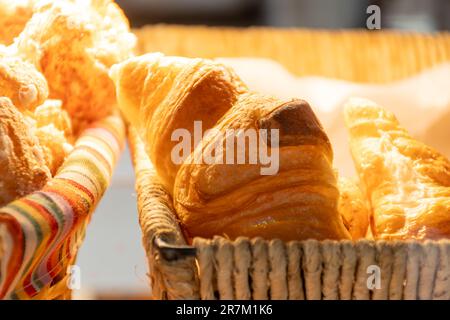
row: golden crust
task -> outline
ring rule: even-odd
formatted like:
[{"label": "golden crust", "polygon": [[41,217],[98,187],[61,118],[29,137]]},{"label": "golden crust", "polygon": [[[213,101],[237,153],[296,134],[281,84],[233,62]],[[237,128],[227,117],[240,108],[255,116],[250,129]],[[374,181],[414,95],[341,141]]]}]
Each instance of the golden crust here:
[{"label": "golden crust", "polygon": [[[259,236],[268,239],[277,238],[287,241],[292,240],[319,239],[346,239],[350,237],[337,210],[338,191],[334,172],[331,167],[332,153],[329,141],[309,105],[301,100],[284,101],[251,93],[241,95],[238,101],[215,126],[216,133],[203,138],[202,142],[183,164],[178,172],[174,189],[175,208],[182,223],[190,236],[199,236],[209,238],[215,235],[223,235],[233,239],[239,236],[255,237]],[[279,171],[273,175],[261,175],[262,163],[252,164],[244,164],[196,163],[195,159],[205,154],[212,145],[226,145],[224,132],[228,129],[256,129],[279,129]],[[250,154],[251,150],[247,148],[246,159]],[[235,144],[234,155],[238,152]],[[231,150],[227,147],[225,153]]]},{"label": "golden crust", "polygon": [[338,210],[342,217],[345,226],[351,235],[353,240],[357,240],[366,237],[369,227],[370,210],[369,205],[358,184],[355,180],[341,177],[338,180],[338,184],[340,196],[338,206]]},{"label": "golden crust", "polygon": [[345,120],[350,133],[350,142],[352,154],[359,177],[370,200],[374,219],[373,233],[376,238],[387,239],[437,239],[450,237],[450,161],[430,147],[412,138],[405,129],[401,127],[393,114],[370,101],[359,99],[352,99],[345,108]]},{"label": "golden crust", "polygon": [[16,39],[14,45],[21,56],[35,65],[45,76],[49,85],[51,98],[62,100],[64,107],[70,115],[74,122],[74,129],[77,133],[89,122],[102,118],[110,113],[115,105],[114,85],[108,76],[109,67],[114,64],[130,56],[135,40],[134,36],[130,33],[128,21],[118,6],[112,0],[96,0],[86,1],[64,0],[62,1],[44,1],[35,6],[35,12],[23,31]]},{"label": "golden crust", "polygon": [[62,109],[62,103],[58,100],[47,100],[44,104],[36,108],[35,112],[30,116],[33,128],[33,134],[38,138],[39,143],[43,150],[46,163],[54,177],[57,171],[73,148],[72,143],[74,142],[74,138],[72,134],[71,121],[66,111]]},{"label": "golden crust", "polygon": [[[196,236],[211,237],[215,235],[224,235],[233,238],[240,236],[260,236],[268,239],[279,238],[286,240],[315,238],[320,239],[350,239],[337,210],[338,193],[335,176],[331,166],[332,152],[328,138],[308,104],[300,100],[284,101],[250,92],[233,71],[226,67],[210,60],[166,57],[161,54],[150,54],[130,59],[112,68],[110,73],[116,84],[119,107],[125,116],[137,129],[146,146],[146,150],[167,189],[172,192],[177,213],[187,234],[192,237]],[[197,162],[213,146],[223,143],[223,133],[228,129],[278,129],[280,133],[279,148],[279,172],[273,175],[261,176],[262,163],[250,164],[226,164]],[[202,130],[213,129],[196,146],[182,164],[175,164],[170,154],[179,141],[171,141],[173,132],[177,129],[184,129],[192,138],[195,120],[202,121]],[[254,150],[245,154],[246,159],[252,155]]]},{"label": "golden crust", "polygon": [[43,187],[50,177],[50,173],[45,163],[43,152],[36,138],[31,133],[28,127],[28,124],[22,114],[15,108],[10,99],[1,96],[0,101],[0,178],[0,207],[15,199],[28,194]]},{"label": "golden crust", "polygon": [[170,139],[175,129],[182,128],[192,131],[194,121],[202,121],[203,131],[211,128],[222,115],[236,102],[239,92],[243,91],[245,87],[233,71],[222,65],[209,60],[172,57],[166,57],[161,54],[157,53],[132,58],[113,67],[110,74],[115,83],[119,107],[128,121],[136,127],[141,137],[146,143],[146,150],[165,186],[172,192],[173,185],[179,165],[175,164],[171,158],[171,151],[178,142]]},{"label": "golden crust", "polygon": [[70,118],[68,114],[62,107],[62,102],[59,100],[54,100],[51,99],[47,100],[41,105],[37,107],[33,114],[33,118],[36,122],[36,126],[39,128],[52,125],[59,131],[61,131],[64,135],[69,141],[73,141],[73,135],[71,122]]},{"label": "golden crust", "polygon": [[0,0],[0,43],[7,45],[11,44],[16,36],[17,37],[24,28],[27,22],[31,17],[33,13],[33,7],[35,0]]},{"label": "golden crust", "polygon": [[1,96],[10,98],[15,107],[16,107],[23,112],[28,110],[32,111],[39,105],[43,103],[48,96],[48,88],[46,80],[42,74],[31,64],[22,60],[18,57],[12,56],[8,49],[4,47],[0,47],[0,86]]}]

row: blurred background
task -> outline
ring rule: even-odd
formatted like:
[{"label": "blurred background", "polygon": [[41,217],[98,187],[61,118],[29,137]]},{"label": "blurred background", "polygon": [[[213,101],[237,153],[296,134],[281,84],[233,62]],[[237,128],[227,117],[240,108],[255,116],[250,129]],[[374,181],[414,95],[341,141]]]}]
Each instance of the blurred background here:
[{"label": "blurred background", "polygon": [[[375,4],[381,8],[381,30],[390,28],[424,32],[450,29],[450,0],[381,0],[377,1],[359,0],[137,0],[121,0],[117,1],[127,14],[133,27],[157,23],[220,25],[225,26],[253,26],[297,27],[335,29],[340,28],[366,28],[367,10],[368,5]],[[141,244],[141,234],[137,218],[136,199],[134,188],[134,175],[127,148],[123,154],[114,175],[112,184],[99,206],[88,229],[86,240],[81,249],[77,263],[81,268],[81,290],[74,292],[75,298],[146,298],[150,295],[147,275],[148,271],[143,248]]]},{"label": "blurred background", "polygon": [[390,28],[421,31],[450,30],[450,0],[313,0],[117,0],[132,22],[133,28],[152,23],[193,24],[243,26],[257,25],[283,27],[330,28],[365,28],[365,22],[367,17],[366,8],[372,4],[378,5],[381,10],[382,28]]}]

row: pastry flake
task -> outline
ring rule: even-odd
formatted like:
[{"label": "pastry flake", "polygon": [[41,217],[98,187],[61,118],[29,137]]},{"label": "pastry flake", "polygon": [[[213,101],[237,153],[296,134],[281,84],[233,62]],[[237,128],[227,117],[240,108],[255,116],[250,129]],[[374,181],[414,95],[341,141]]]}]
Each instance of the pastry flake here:
[{"label": "pastry flake", "polygon": [[364,99],[353,99],[345,106],[345,122],[349,130],[351,151],[360,180],[371,204],[373,219],[373,226],[372,231],[376,239],[437,239],[450,237],[450,161],[430,147],[414,139],[399,123],[393,114],[372,102]]},{"label": "pastry flake", "polygon": [[44,76],[32,64],[21,59],[20,57],[14,56],[14,52],[8,48],[0,45],[0,95],[4,97],[8,97],[12,102],[20,111],[32,111],[46,100],[49,94],[47,82]]},{"label": "pastry flake", "polygon": [[13,42],[14,38],[18,36],[24,28],[26,24],[31,17],[33,13],[33,5],[38,0],[0,0],[0,43],[7,45],[11,44]]},{"label": "pastry flake", "polygon": [[339,192],[340,194],[338,206],[338,210],[342,217],[345,226],[351,235],[353,240],[356,240],[366,238],[368,232],[369,226],[370,208],[367,200],[360,188],[357,180],[340,177],[338,181]]},{"label": "pastry flake", "polygon": [[60,1],[43,1],[36,4],[33,15],[13,44],[19,55],[36,66],[44,75],[48,81],[50,92],[50,98],[62,100],[64,106],[73,120],[74,130],[78,134],[88,123],[102,118],[111,113],[115,105],[114,85],[108,76],[110,66],[130,56],[136,39],[129,31],[129,25],[125,16],[117,4],[110,0],[92,0],[88,1],[74,0],[62,0]]},{"label": "pastry flake", "polygon": [[42,188],[51,176],[48,168],[45,162],[44,154],[36,137],[32,134],[28,126],[29,124],[21,113],[15,107],[9,98],[1,97],[0,100],[0,178],[0,207],[13,200]]},{"label": "pastry flake", "polygon": [[33,134],[38,138],[39,143],[43,150],[46,163],[52,174],[54,176],[59,168],[63,163],[69,153],[72,151],[74,139],[72,131],[71,121],[66,111],[62,109],[62,102],[59,100],[47,100],[44,104],[36,108],[33,114],[29,116]]}]

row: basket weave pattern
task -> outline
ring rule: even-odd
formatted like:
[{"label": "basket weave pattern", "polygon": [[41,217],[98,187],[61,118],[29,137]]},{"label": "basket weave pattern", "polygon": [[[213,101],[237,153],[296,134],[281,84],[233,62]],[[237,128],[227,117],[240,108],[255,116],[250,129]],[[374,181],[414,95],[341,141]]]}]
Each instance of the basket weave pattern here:
[{"label": "basket weave pattern", "polygon": [[[309,241],[284,243],[279,240],[265,241],[259,238],[253,239],[239,238],[232,242],[218,237],[212,240],[195,239],[194,244],[198,251],[198,271],[200,275],[200,295],[202,299],[276,299],[313,300],[324,299],[328,300],[371,299],[375,300],[386,299],[398,300],[425,299],[450,299],[450,241],[417,243],[411,242],[357,241]],[[378,267],[380,279],[379,287],[371,287],[376,285],[375,278],[371,278],[371,270],[373,266]]]}]

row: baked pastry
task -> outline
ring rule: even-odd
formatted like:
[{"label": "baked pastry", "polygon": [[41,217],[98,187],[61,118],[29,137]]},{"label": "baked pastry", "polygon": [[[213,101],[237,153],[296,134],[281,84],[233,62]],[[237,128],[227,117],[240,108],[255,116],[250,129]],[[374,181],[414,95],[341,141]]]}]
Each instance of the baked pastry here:
[{"label": "baked pastry", "polygon": [[134,36],[130,33],[127,19],[117,4],[110,0],[96,0],[86,1],[64,0],[62,1],[47,1],[39,2],[34,8],[34,13],[22,32],[15,40],[13,46],[19,55],[36,66],[44,75],[48,82],[50,90],[50,98],[62,100],[64,107],[72,118],[75,133],[79,133],[82,128],[88,123],[104,117],[110,113],[115,105],[114,85],[108,76],[109,67],[114,64],[131,56],[135,40]]},{"label": "baked pastry", "polygon": [[28,20],[30,19],[33,13],[33,7],[35,0],[0,0],[0,43],[8,45],[12,43],[15,37],[18,36],[23,29]]},{"label": "baked pastry", "polygon": [[[290,100],[284,101],[251,93],[240,95],[238,102],[215,125],[213,134],[206,135],[192,154],[185,161],[178,172],[174,188],[174,200],[175,208],[188,237],[199,236],[209,238],[215,235],[221,235],[234,239],[240,236],[271,238],[278,238],[286,241],[311,239],[346,239],[350,237],[337,210],[338,191],[334,172],[332,168],[332,149],[327,137],[309,105],[304,100]],[[270,148],[272,135],[270,134],[267,143],[270,153],[278,154],[278,171],[267,175],[262,175],[261,169],[268,166],[258,159],[255,164],[245,163],[222,164],[217,158],[211,163],[199,163],[195,160],[208,154],[212,146],[224,146],[226,156],[232,150],[235,155],[242,150],[237,143],[230,147],[225,140],[229,129],[260,133],[262,128],[268,132],[272,129],[279,130],[279,148]],[[257,149],[245,148],[245,158],[249,159],[253,155],[261,153],[261,139]]]},{"label": "baked pastry", "polygon": [[22,112],[27,110],[32,111],[39,105],[43,103],[48,96],[48,88],[46,80],[42,74],[35,68],[35,66],[13,55],[8,48],[0,45],[0,96],[6,97],[10,98],[15,107],[17,107]]},{"label": "baked pastry", "polygon": [[30,193],[43,187],[50,177],[50,172],[45,162],[43,152],[36,137],[32,135],[27,122],[24,117],[15,107],[9,98],[4,97],[0,97],[0,198],[0,207],[15,199]]},{"label": "baked pastry", "polygon": [[355,179],[351,179],[340,177],[338,180],[338,186],[340,195],[338,205],[338,210],[342,217],[345,226],[354,240],[366,238],[369,228],[370,209],[366,198]]},{"label": "baked pastry", "polygon": [[47,100],[44,104],[38,107],[33,114],[29,116],[33,133],[38,139],[40,145],[43,150],[45,161],[53,177],[57,171],[73,148],[74,138],[72,134],[71,121],[66,111],[62,109],[62,104],[60,100]]},{"label": "baked pastry", "polygon": [[41,128],[47,126],[52,126],[59,131],[67,138],[68,142],[73,142],[74,138],[73,135],[71,122],[70,118],[68,114],[62,107],[62,103],[60,100],[56,100],[48,99],[43,104],[36,108],[36,109],[32,115],[33,119],[37,122],[35,124],[37,128]]},{"label": "baked pastry", "polygon": [[[233,71],[226,67],[210,60],[175,57],[167,57],[159,53],[153,53],[129,59],[112,67],[110,74],[116,85],[116,93],[119,107],[127,120],[135,126],[146,145],[146,151],[153,163],[162,181],[171,193],[177,171],[181,163],[177,163],[172,160],[172,150],[179,142],[171,138],[175,130],[181,128],[193,133],[194,121],[201,121],[202,129],[206,130],[211,128],[216,122],[237,100],[238,94],[245,90],[245,86]],[[192,141],[193,145],[199,141]]]},{"label": "baked pastry", "polygon": [[[328,138],[308,104],[301,100],[288,100],[284,101],[250,92],[238,77],[229,68],[209,60],[166,57],[161,54],[150,54],[130,59],[112,68],[111,75],[116,84],[119,107],[132,125],[136,127],[146,146],[146,150],[168,190],[173,193],[174,204],[179,218],[188,237],[222,235],[232,238],[240,236],[260,236],[268,239],[279,238],[286,240],[315,238],[320,239],[350,239],[349,235],[337,210],[338,192],[335,175],[332,169],[332,150]],[[231,131],[238,133],[253,132],[258,141],[257,148],[239,148],[239,144],[228,144],[226,136]],[[189,136],[186,157],[176,164],[173,157],[181,141],[172,135],[178,129]],[[264,147],[277,163],[275,171],[261,173],[272,166],[260,155]],[[201,121],[203,130],[211,129],[196,143],[195,121]],[[231,164],[225,161],[224,154],[230,155]],[[260,144],[265,133],[267,142]],[[224,153],[219,152],[217,146],[222,146]]]},{"label": "baked pastry", "polygon": [[372,231],[376,239],[437,239],[450,237],[450,162],[435,150],[411,137],[406,130],[402,128],[393,114],[372,102],[364,99],[353,99],[345,106],[345,121],[350,133],[350,142],[353,159],[361,182],[371,204],[373,219],[373,226]]}]

